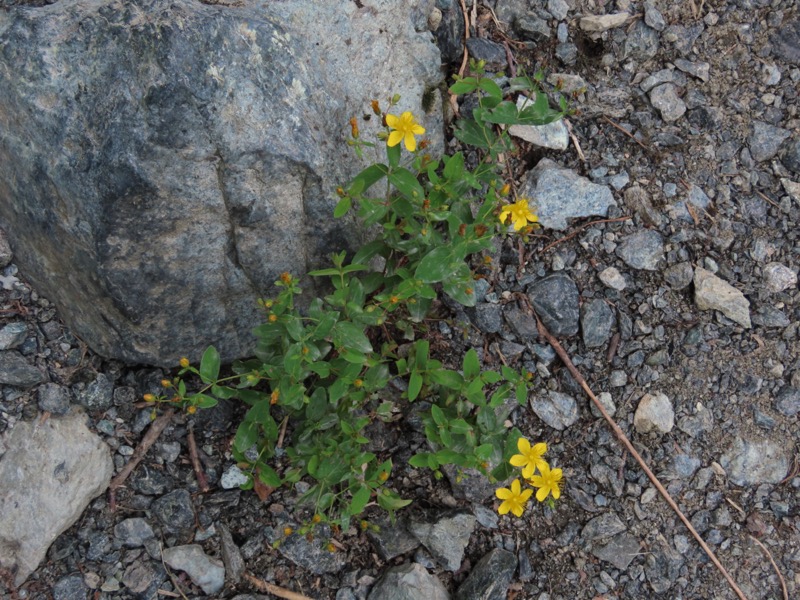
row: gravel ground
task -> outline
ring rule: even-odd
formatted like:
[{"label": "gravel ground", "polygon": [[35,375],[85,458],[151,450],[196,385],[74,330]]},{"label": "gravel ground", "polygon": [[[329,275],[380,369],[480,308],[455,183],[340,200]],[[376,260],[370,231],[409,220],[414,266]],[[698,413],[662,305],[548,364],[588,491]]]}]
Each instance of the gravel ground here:
[{"label": "gravel ground", "polygon": [[[522,141],[515,162],[520,190],[527,170],[545,157],[614,192],[606,219],[631,218],[593,224],[591,218],[571,222],[565,232],[546,230],[521,250],[509,241],[499,247],[476,310],[442,309],[430,335],[433,349],[446,358],[476,347],[488,369],[505,360],[538,374],[529,407],[515,409],[507,418],[532,440],[548,442],[550,460],[566,472],[565,493],[554,509],[532,506],[521,519],[497,516],[493,488],[470,476],[438,479],[403,464],[425,442],[411,418],[376,427],[377,451],[394,458],[393,487],[415,501],[394,529],[386,522],[380,532],[318,532],[314,540],[283,535],[283,529],[310,517],[295,503],[302,489],[276,491],[263,503],[255,493],[223,488],[221,477],[232,465],[229,448],[240,407],[230,404],[172,421],[119,496],[113,513],[104,494],[92,502],[76,525],[59,537],[29,581],[14,593],[0,584],[4,597],[59,600],[163,597],[232,598],[251,589],[234,578],[237,554],[250,572],[266,581],[321,599],[399,598],[389,568],[417,562],[454,597],[535,599],[612,598],[734,598],[734,593],[589,403],[517,302],[521,292],[553,314],[550,324],[596,394],[615,409],[614,416],[750,600],[783,598],[779,571],[792,599],[800,589],[800,479],[797,454],[800,443],[800,294],[796,280],[800,261],[800,124],[797,101],[800,78],[800,15],[795,1],[598,2],[545,0],[491,4],[499,21],[512,24],[502,35],[488,10],[478,10],[477,34],[500,45],[505,39],[520,66],[546,68],[550,81],[574,90],[578,113],[569,120],[586,160],[573,147],[555,152]],[[78,403],[86,408],[94,428],[114,451],[115,468],[125,465],[149,422],[149,410],[137,402],[168,373],[103,361],[61,325],[55,308],[28,286],[9,256],[0,278],[0,341],[5,345],[0,370],[11,368],[17,354],[46,374],[51,384],[28,388],[0,385],[0,431]],[[211,491],[200,492],[189,458],[187,438],[192,425]],[[624,11],[634,16],[592,39],[590,30],[604,24],[581,16]],[[205,555],[169,556],[171,578],[158,550],[198,543]],[[201,575],[220,578],[214,558],[226,555],[226,587],[210,593]],[[486,44],[471,51],[503,63],[506,48]],[[319,540],[336,539],[336,552],[321,550]],[[444,597],[435,585],[415,598]]]}]

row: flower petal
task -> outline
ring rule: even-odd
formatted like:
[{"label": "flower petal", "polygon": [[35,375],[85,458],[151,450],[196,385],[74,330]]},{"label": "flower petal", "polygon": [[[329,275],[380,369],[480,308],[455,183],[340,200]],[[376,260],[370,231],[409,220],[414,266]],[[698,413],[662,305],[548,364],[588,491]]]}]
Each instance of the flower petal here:
[{"label": "flower petal", "polygon": [[533,451],[536,455],[541,456],[547,452],[547,444],[543,442],[542,442],[535,444],[533,447]]},{"label": "flower petal", "polygon": [[386,123],[389,127],[396,128],[399,120],[397,116],[390,114],[386,114],[385,119]]},{"label": "flower petal", "polygon": [[404,142],[405,146],[409,152],[414,152],[416,149],[416,140],[414,136],[411,132],[407,132],[404,137]]},{"label": "flower petal", "polygon": [[527,502],[533,493],[533,490],[529,488],[523,491],[522,492],[519,498],[519,499],[522,503]]},{"label": "flower petal", "polygon": [[512,482],[511,487],[511,491],[514,496],[519,496],[520,494],[521,487],[520,482],[517,478]]},{"label": "flower petal", "polygon": [[506,488],[498,488],[495,493],[497,498],[501,499],[502,500],[506,500],[512,497],[512,491]]},{"label": "flower petal", "polygon": [[557,500],[560,498],[560,490],[558,486],[557,485],[552,488],[551,492],[554,499]]},{"label": "flower petal", "polygon": [[518,517],[521,517],[524,511],[524,506],[520,504],[518,504],[513,507],[513,514]]},{"label": "flower petal", "polygon": [[[523,454],[530,452],[531,446],[529,441],[525,437],[520,437],[518,440],[517,445],[519,452]],[[509,210],[503,212],[513,212]]]},{"label": "flower petal", "polygon": [[522,470],[522,474],[523,478],[528,479],[532,477],[536,467],[535,463],[528,462]]},{"label": "flower petal", "polygon": [[509,463],[513,466],[517,467],[521,467],[525,466],[528,462],[528,458],[521,454],[516,454],[509,459]]},{"label": "flower petal", "polygon": [[547,486],[543,486],[537,491],[536,495],[536,499],[540,502],[544,502],[544,501],[547,497],[548,496],[550,491]]},{"label": "flower petal", "polygon": [[500,515],[504,515],[508,513],[511,507],[510,503],[508,501],[504,501],[498,508],[498,512]]},{"label": "flower petal", "polygon": [[426,129],[421,126],[417,124],[415,124],[412,128],[412,133],[416,135],[421,135],[425,134],[426,130]]},{"label": "flower petal", "polygon": [[392,147],[397,145],[403,140],[403,135],[401,131],[395,130],[390,133],[387,142],[387,146]]}]

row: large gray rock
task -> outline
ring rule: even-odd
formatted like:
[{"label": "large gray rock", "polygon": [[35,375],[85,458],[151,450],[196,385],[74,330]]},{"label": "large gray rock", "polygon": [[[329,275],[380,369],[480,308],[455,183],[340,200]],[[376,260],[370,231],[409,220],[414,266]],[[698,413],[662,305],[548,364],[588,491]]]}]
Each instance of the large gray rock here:
[{"label": "large gray rock", "polygon": [[785,478],[790,469],[793,453],[793,446],[792,441],[767,439],[752,439],[737,437],[729,448],[720,458],[720,464],[725,469],[730,480],[735,484],[741,486],[750,486],[768,483],[777,484]]},{"label": "large gray rock", "polygon": [[565,230],[568,226],[567,219],[598,215],[606,217],[609,207],[616,204],[610,189],[606,186],[596,184],[568,169],[563,168],[550,159],[544,158],[528,174],[521,195],[535,201],[535,211],[539,218],[539,223],[544,227],[557,230]]},{"label": "large gray rock", "polygon": [[494,548],[477,563],[466,579],[459,587],[456,594],[456,600],[493,600],[507,597],[507,592],[517,566],[517,559],[514,554],[504,549]]},{"label": "large gray rock", "polygon": [[447,570],[454,572],[460,568],[466,546],[475,527],[476,519],[473,515],[461,512],[448,512],[440,515],[431,515],[432,519],[424,521],[411,521],[408,525],[408,529],[430,552],[437,561]]},{"label": "large gray rock", "polygon": [[721,312],[727,317],[746,328],[750,328],[751,324],[749,306],[749,302],[743,293],[709,271],[697,266],[694,273],[695,297],[695,303],[700,310],[717,310]]},{"label": "large gray rock", "polygon": [[13,573],[16,587],[21,585],[45,557],[48,547],[58,536],[74,524],[90,501],[107,489],[113,470],[113,465],[109,449],[101,439],[87,428],[84,414],[79,411],[62,418],[51,417],[45,422],[20,422],[0,439],[0,452],[5,451],[0,460],[0,567]]},{"label": "large gray rock", "polygon": [[[228,6],[187,0],[148,0],[135,4],[122,0],[72,0],[39,7],[13,6],[0,12],[0,122],[0,224],[8,233],[18,264],[37,289],[55,303],[73,331],[99,353],[120,360],[173,366],[183,354],[195,360],[208,344],[215,344],[226,361],[249,353],[253,347],[252,329],[259,319],[256,298],[273,292],[272,284],[283,270],[299,275],[327,261],[328,253],[358,240],[350,221],[332,219],[336,188],[362,168],[347,145],[349,117],[364,113],[373,98],[386,103],[395,92],[403,97],[395,111],[412,110],[423,121],[435,151],[442,146],[442,119],[434,88],[441,81],[439,53],[424,25],[432,0],[378,0],[360,8],[356,3],[250,0]],[[380,118],[361,123],[362,137],[378,130]]]}]

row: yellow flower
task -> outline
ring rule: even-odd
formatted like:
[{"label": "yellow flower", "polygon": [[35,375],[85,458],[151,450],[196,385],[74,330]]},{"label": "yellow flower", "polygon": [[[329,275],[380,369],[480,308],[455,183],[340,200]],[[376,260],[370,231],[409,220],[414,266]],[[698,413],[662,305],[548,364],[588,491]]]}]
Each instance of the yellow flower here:
[{"label": "yellow flower", "polygon": [[191,405],[187,407],[187,412],[190,414],[195,414],[197,410],[197,408],[195,405]]},{"label": "yellow flower", "polygon": [[405,111],[399,117],[389,114],[385,116],[386,123],[393,131],[389,135],[387,142],[388,146],[391,147],[398,145],[402,140],[408,151],[415,152],[417,144],[414,135],[423,135],[426,130],[416,122],[415,118],[411,112]]},{"label": "yellow flower", "polygon": [[550,470],[549,466],[546,464],[539,467],[540,475],[534,475],[530,480],[531,485],[538,488],[536,497],[539,502],[544,502],[550,494],[556,501],[560,496],[560,483],[562,479],[562,470],[558,468]]},{"label": "yellow flower", "polygon": [[509,461],[512,466],[519,467],[523,467],[522,474],[523,478],[530,479],[537,468],[541,471],[543,467],[547,467],[547,462],[541,457],[546,453],[547,449],[546,443],[538,443],[532,447],[530,443],[527,439],[520,437],[517,444],[520,454],[513,455]]},{"label": "yellow flower", "polygon": [[527,199],[522,198],[516,202],[504,207],[500,214],[500,221],[505,224],[510,216],[515,231],[518,231],[524,227],[530,222],[533,223],[538,222],[538,217],[530,210]]},{"label": "yellow flower", "polygon": [[190,366],[190,363],[187,357],[182,357],[179,362],[179,363],[182,368],[186,368]]},{"label": "yellow flower", "polygon": [[528,489],[521,491],[520,481],[516,478],[512,483],[510,489],[506,488],[500,488],[496,490],[496,496],[503,501],[498,509],[499,515],[506,515],[510,510],[516,517],[521,517],[524,511],[528,501],[534,490]]}]

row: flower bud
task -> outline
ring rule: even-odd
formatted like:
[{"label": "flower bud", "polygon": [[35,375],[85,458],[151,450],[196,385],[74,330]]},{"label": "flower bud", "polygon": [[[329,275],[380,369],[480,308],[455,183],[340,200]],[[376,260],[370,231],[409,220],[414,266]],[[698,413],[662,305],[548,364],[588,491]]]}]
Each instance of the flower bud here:
[{"label": "flower bud", "polygon": [[179,362],[180,366],[183,368],[187,368],[191,365],[187,357],[182,357]]},{"label": "flower bud", "polygon": [[155,401],[155,397],[153,394],[149,393],[145,394],[144,393],[143,399],[147,402],[153,402]]}]

